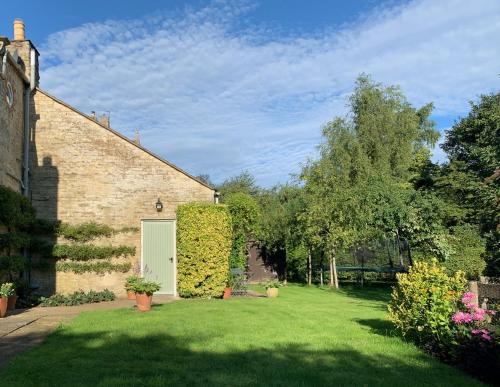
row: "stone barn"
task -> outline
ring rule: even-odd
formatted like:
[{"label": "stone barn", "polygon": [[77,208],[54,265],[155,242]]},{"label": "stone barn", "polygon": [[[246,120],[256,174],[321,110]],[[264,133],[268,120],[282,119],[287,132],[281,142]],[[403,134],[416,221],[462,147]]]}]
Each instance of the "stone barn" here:
[{"label": "stone barn", "polygon": [[[214,189],[171,163],[141,146],[138,140],[129,139],[110,127],[109,117],[98,118],[84,113],[44,91],[39,85],[38,52],[30,40],[25,38],[24,23],[17,19],[14,23],[14,39],[0,37],[0,184],[11,188],[25,195],[36,209],[38,218],[75,225],[93,222],[113,228],[113,233],[92,241],[93,245],[114,247],[127,246],[130,253],[113,257],[109,262],[106,270],[76,270],[70,265],[53,264],[49,269],[32,269],[30,282],[43,293],[68,292],[79,290],[101,290],[106,288],[123,295],[123,280],[134,271],[142,271],[145,276],[163,284],[160,293],[176,295],[176,209],[178,205],[189,202],[214,202]],[[58,236],[53,242],[61,245],[74,243]]]}]

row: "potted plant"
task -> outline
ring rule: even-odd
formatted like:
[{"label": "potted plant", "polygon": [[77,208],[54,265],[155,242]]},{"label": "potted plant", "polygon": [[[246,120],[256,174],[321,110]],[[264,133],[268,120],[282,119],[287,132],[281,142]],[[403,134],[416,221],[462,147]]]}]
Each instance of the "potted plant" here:
[{"label": "potted plant", "polygon": [[10,310],[15,310],[16,306],[16,301],[17,303],[18,296],[16,292],[16,288],[17,288],[13,283],[12,286],[12,293],[8,298],[8,304],[7,309]]},{"label": "potted plant", "polygon": [[278,297],[278,289],[281,285],[281,283],[276,279],[272,279],[267,281],[264,285],[266,290],[267,297],[273,298]]},{"label": "potted plant", "polygon": [[231,296],[233,288],[235,284],[235,279],[233,275],[229,274],[227,282],[226,287],[224,290],[223,297],[223,299],[229,299]]},{"label": "potted plant", "polygon": [[133,285],[141,278],[136,275],[126,277],[126,281],[124,287],[127,293],[127,299],[132,300],[136,300],[136,295],[133,289]]},{"label": "potted plant", "polygon": [[158,283],[150,281],[147,281],[143,278],[138,278],[136,282],[131,286],[131,290],[135,292],[137,308],[141,311],[150,311],[151,307],[153,293],[158,291],[162,286]]},{"label": "potted plant", "polygon": [[0,318],[3,318],[6,314],[8,303],[8,298],[14,294],[14,290],[13,285],[12,283],[5,283],[0,286]]}]

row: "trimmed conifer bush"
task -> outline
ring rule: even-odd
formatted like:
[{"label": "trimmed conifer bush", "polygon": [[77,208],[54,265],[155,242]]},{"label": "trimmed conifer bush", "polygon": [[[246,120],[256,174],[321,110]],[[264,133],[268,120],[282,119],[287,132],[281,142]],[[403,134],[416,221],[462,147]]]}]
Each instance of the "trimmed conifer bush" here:
[{"label": "trimmed conifer bush", "polygon": [[201,297],[205,298],[221,296],[226,285],[229,268],[229,257],[231,250],[232,237],[231,226],[231,219],[227,206],[201,203],[191,203],[177,207],[177,255],[178,289],[181,297]]}]

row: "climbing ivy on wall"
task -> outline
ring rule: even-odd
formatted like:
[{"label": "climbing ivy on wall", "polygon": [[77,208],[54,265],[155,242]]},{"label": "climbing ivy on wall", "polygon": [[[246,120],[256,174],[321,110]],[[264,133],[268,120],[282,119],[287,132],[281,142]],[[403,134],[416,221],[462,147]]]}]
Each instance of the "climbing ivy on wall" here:
[{"label": "climbing ivy on wall", "polygon": [[2,232],[0,235],[0,280],[5,276],[11,282],[19,278],[22,272],[26,267],[26,259],[20,254],[22,250],[30,246],[30,237],[28,231],[35,221],[35,211],[28,199],[8,187],[0,186],[0,228]]},{"label": "climbing ivy on wall", "polygon": [[178,286],[179,294],[183,297],[220,297],[224,290],[228,278],[229,266],[229,257],[231,250],[232,233],[231,228],[231,219],[227,206],[201,203],[192,203],[179,206],[177,210],[177,256]]},{"label": "climbing ivy on wall", "polygon": [[115,257],[122,257],[124,258],[135,255],[136,251],[135,247],[122,245],[118,246],[100,246],[88,244],[59,244],[54,246],[52,252],[52,256],[56,258],[72,260],[73,261],[86,261],[96,259],[109,259]]}]

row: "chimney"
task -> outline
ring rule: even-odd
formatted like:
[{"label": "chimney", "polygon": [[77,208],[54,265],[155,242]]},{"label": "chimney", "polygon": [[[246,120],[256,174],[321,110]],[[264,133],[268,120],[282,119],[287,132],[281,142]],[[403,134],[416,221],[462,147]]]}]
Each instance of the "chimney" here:
[{"label": "chimney", "polygon": [[135,129],[133,142],[137,144],[138,145],[140,145],[140,138],[139,129]]},{"label": "chimney", "polygon": [[14,40],[17,41],[22,41],[26,40],[25,37],[25,25],[22,19],[15,19],[14,22]]},{"label": "chimney", "polygon": [[38,60],[39,54],[35,47],[30,40],[26,39],[24,21],[20,19],[15,19],[13,24],[14,30],[14,35],[13,39],[7,47],[7,49],[12,56],[20,59],[19,65],[26,75],[33,83],[33,87],[37,86],[39,82],[39,64]]},{"label": "chimney", "polygon": [[99,121],[100,124],[108,128],[110,128],[110,119],[109,115],[104,114],[100,116],[98,121]]}]

